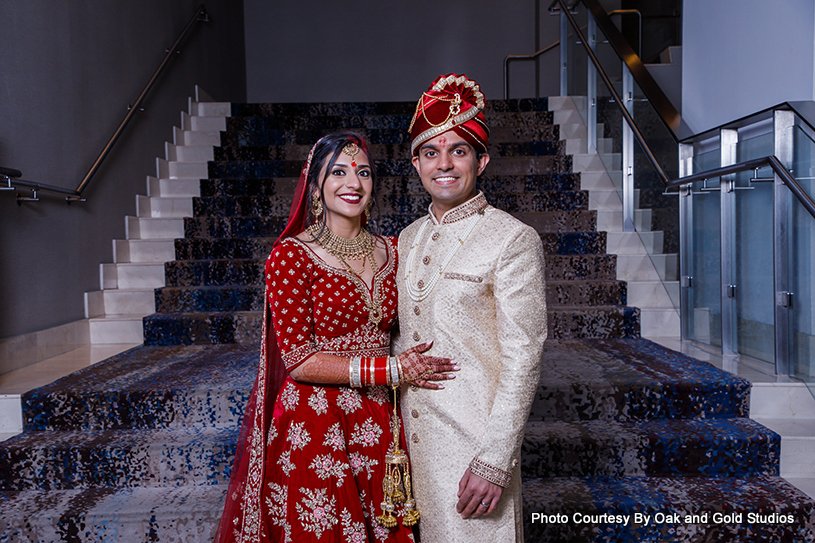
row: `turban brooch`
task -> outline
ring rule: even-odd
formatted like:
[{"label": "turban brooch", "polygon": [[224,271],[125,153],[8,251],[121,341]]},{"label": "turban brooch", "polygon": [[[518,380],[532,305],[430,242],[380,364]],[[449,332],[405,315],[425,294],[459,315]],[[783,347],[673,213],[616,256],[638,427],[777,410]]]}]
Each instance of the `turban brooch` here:
[{"label": "turban brooch", "polygon": [[449,74],[437,78],[419,100],[409,128],[411,139],[411,153],[415,155],[422,143],[441,134],[452,130],[473,146],[477,153],[487,153],[489,130],[486,124],[484,115],[485,99],[478,84],[463,75]]}]

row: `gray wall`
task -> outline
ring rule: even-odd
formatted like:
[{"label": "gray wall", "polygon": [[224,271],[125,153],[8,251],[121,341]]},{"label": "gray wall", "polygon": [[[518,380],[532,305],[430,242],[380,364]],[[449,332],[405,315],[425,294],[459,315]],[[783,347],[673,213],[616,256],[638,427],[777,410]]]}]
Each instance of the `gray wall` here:
[{"label": "gray wall", "polygon": [[[376,0],[350,2],[275,2],[267,0],[244,0],[247,59],[247,93],[250,102],[371,101],[415,101],[437,75],[453,72],[464,73],[478,81],[488,99],[503,98],[503,58],[509,54],[526,54],[536,51],[535,25],[535,0],[515,0],[511,2],[497,2],[489,0],[465,0],[396,2]],[[512,65],[512,97],[535,96],[533,62]],[[557,68],[558,54],[556,48],[542,60],[541,73],[550,75],[542,80],[541,96],[558,94]],[[546,12],[549,2],[539,0],[541,33],[538,39],[541,47],[558,40],[558,19]]]},{"label": "gray wall", "polygon": [[815,3],[811,0],[782,0],[769,3],[763,0],[684,0],[683,39],[682,110],[683,117],[693,132],[698,133],[782,102],[815,99],[815,88],[813,84],[815,57]]},{"label": "gray wall", "polygon": [[[6,0],[0,4],[0,18],[5,28],[0,45],[0,166],[21,169],[25,179],[73,189],[77,186],[165,54],[200,2],[196,1],[134,0],[57,2],[42,0]],[[83,292],[99,289],[99,263],[112,261],[111,239],[124,237],[124,215],[135,213],[135,194],[145,194],[145,175],[155,175],[155,157],[164,156],[163,141],[172,139],[172,126],[177,124],[196,83],[218,100],[245,101],[245,65],[242,3],[234,0],[208,0],[211,23],[199,25],[148,97],[144,112],[133,121],[85,193],[88,202],[71,204],[43,194],[40,202],[17,207],[13,192],[0,192],[0,338],[41,330],[83,318]]]}]

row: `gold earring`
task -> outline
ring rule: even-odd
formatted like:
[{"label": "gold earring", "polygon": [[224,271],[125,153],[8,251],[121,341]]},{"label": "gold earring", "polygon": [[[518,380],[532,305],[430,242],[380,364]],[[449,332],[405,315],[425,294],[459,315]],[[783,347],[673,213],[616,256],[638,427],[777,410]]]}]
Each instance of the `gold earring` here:
[{"label": "gold earring", "polygon": [[367,222],[370,218],[370,214],[372,205],[372,201],[373,200],[369,199],[363,212],[366,220]]},{"label": "gold earring", "polygon": [[312,212],[315,218],[319,218],[323,212],[323,205],[319,195],[317,192],[312,193],[311,204]]}]

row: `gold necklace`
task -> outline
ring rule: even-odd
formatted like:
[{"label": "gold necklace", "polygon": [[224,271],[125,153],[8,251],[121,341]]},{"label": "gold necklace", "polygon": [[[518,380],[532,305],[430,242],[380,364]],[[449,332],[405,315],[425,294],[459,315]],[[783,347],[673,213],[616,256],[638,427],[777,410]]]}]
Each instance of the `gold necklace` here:
[{"label": "gold necklace", "polygon": [[[381,283],[379,275],[374,268],[372,291],[371,293],[360,277],[364,270],[365,257],[370,259],[372,263],[376,263],[373,255],[375,240],[373,236],[365,230],[361,230],[360,234],[351,241],[336,235],[328,227],[322,228],[319,224],[314,224],[305,229],[316,243],[325,249],[328,253],[337,258],[342,265],[349,273],[350,278],[363,297],[363,305],[368,311],[369,321],[375,325],[379,324],[382,319]],[[363,255],[363,271],[357,272],[347,263],[343,257],[356,256]]]},{"label": "gold necklace", "polygon": [[331,254],[338,257],[355,258],[362,256],[366,256],[372,253],[374,248],[375,242],[374,237],[366,230],[362,229],[356,237],[350,240],[337,235],[328,228],[315,223],[309,226],[306,231],[317,243],[323,247]]}]

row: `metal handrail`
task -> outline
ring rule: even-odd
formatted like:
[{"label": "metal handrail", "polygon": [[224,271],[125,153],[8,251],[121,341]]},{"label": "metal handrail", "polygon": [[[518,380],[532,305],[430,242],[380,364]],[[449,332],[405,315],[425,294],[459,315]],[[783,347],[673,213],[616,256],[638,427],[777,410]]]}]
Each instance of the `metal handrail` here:
[{"label": "metal handrail", "polygon": [[[192,17],[167,51],[163,59],[134,103],[128,106],[128,112],[87,173],[75,190],[66,189],[61,187],[4,176],[8,181],[10,187],[17,187],[29,189],[35,191],[34,201],[36,199],[36,191],[44,191],[67,196],[66,201],[85,201],[81,196],[91,179],[96,173],[125,129],[164,70],[173,56],[180,53],[177,48],[190,31],[196,22],[209,22],[209,16],[203,3],[196,10]],[[32,200],[23,197],[22,200]],[[18,196],[18,202],[22,199]]]},{"label": "metal handrail", "polygon": [[580,0],[586,7],[595,20],[598,26],[608,39],[610,44],[628,67],[640,87],[675,140],[678,141],[678,133],[682,124],[681,116],[648,71],[641,59],[636,53],[597,0]]},{"label": "metal handrail", "polygon": [[504,98],[505,100],[509,98],[509,62],[516,60],[530,60],[536,58],[560,45],[560,41],[557,41],[534,53],[525,55],[507,55],[504,60]]},{"label": "metal handrail", "polygon": [[815,202],[798,183],[775,155],[769,155],[765,157],[750,160],[735,164],[712,169],[672,180],[666,185],[666,189],[675,188],[695,182],[711,179],[768,166],[779,176],[790,191],[815,219]]},{"label": "metal handrail", "polygon": [[[608,76],[602,67],[594,52],[588,44],[581,30],[570,11],[566,8],[564,0],[555,0],[550,7],[551,10],[556,4],[560,6],[561,13],[565,14],[575,33],[586,51],[588,56],[596,68],[608,90],[621,112],[623,116],[644,153],[662,181],[666,186],[669,182],[669,179],[653,154],[624,104],[614,88]],[[631,53],[642,67],[642,63],[621,35],[619,36],[626,44]],[[580,0],[584,2],[593,0]]]},{"label": "metal handrail", "polygon": [[610,16],[615,15],[627,15],[636,14],[638,17],[638,55],[641,60],[642,56],[641,52],[642,46],[642,13],[637,9],[618,9],[616,10],[612,10],[606,14]]}]

